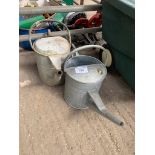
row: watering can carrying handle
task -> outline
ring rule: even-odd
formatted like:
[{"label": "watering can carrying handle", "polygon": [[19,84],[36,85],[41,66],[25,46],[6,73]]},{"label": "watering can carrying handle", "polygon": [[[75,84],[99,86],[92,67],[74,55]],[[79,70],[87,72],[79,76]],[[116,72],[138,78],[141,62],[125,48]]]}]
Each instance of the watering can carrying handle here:
[{"label": "watering can carrying handle", "polygon": [[33,43],[32,42],[32,37],[31,39],[32,32],[34,29],[35,26],[36,28],[38,24],[45,22],[56,22],[64,26],[68,32],[69,40],[70,48],[72,44],[71,39],[71,35],[69,30],[67,26],[63,23],[59,21],[51,19],[44,19],[39,21],[38,21],[33,24],[29,30],[29,41],[32,49],[39,54],[45,56],[50,56],[50,53],[43,54],[36,50]]},{"label": "watering can carrying handle", "polygon": [[[75,49],[69,53],[69,54],[65,60],[66,62],[74,53],[75,55],[81,50],[93,48],[98,48],[102,50],[104,51],[102,52],[107,52],[105,48],[99,45],[86,45]],[[106,64],[108,61],[108,53],[106,53],[106,60],[104,64],[105,66],[108,64]]]}]

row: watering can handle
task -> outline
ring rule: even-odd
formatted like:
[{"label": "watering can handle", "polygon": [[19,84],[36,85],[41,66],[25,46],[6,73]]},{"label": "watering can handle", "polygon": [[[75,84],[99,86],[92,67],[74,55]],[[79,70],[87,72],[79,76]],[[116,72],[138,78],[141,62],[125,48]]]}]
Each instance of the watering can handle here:
[{"label": "watering can handle", "polygon": [[65,27],[68,32],[69,40],[70,48],[72,44],[70,31],[69,30],[67,26],[63,23],[59,21],[51,19],[44,19],[39,21],[38,21],[33,24],[29,30],[29,41],[32,49],[39,54],[45,56],[50,56],[50,54],[44,54],[44,55],[36,50],[33,43],[32,42],[32,37],[31,39],[32,32],[35,26],[37,27],[38,24],[45,22],[55,22],[59,23]]},{"label": "watering can handle", "polygon": [[[69,53],[69,54],[65,60],[66,61],[74,54],[78,53],[80,50],[88,49],[93,48],[97,48],[103,50],[105,53],[106,51],[107,50],[103,47],[99,45],[86,45],[75,49]],[[106,53],[106,57],[107,55],[106,59],[108,59],[108,53]],[[108,60],[104,61],[107,62],[107,61]],[[107,63],[103,64],[106,65],[106,64]]]}]

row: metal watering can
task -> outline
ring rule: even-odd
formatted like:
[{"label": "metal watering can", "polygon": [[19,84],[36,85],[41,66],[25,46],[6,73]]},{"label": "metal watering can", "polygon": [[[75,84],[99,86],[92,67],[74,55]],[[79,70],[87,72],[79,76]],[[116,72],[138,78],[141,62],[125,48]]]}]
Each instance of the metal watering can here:
[{"label": "metal watering can", "polygon": [[103,81],[105,79],[107,72],[106,65],[97,59],[93,57],[84,55],[79,55],[77,52],[80,50],[82,50],[90,48],[98,48],[103,50],[105,49],[101,46],[97,45],[87,45],[76,49],[71,52],[64,63],[64,72],[66,73],[65,78],[65,83],[64,98],[67,103],[72,107],[78,109],[86,109],[91,102],[94,102],[100,112],[107,118],[113,122],[121,126],[123,125],[123,122],[120,120],[107,110],[104,104],[101,99],[100,94],[99,96],[99,91]]},{"label": "metal watering can", "polygon": [[[44,19],[46,20],[41,20],[37,22],[32,25],[29,31],[29,41],[32,48],[35,51],[36,55],[37,68],[38,68],[39,75],[42,81],[46,84],[50,86],[61,84],[65,81],[64,80],[63,72],[61,67],[64,62],[64,60],[68,55],[70,53],[71,41],[71,37],[70,32],[66,25],[59,21],[51,19]],[[35,27],[36,27],[46,22],[57,22],[61,24],[67,29],[69,37],[69,42],[64,38],[59,36],[55,37],[48,37],[39,39],[32,43],[32,39],[31,35],[34,28]]]}]

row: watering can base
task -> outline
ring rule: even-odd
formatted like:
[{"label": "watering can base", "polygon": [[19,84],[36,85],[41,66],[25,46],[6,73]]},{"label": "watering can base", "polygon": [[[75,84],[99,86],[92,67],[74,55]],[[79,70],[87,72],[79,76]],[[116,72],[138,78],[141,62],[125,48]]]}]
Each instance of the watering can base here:
[{"label": "watering can base", "polygon": [[90,107],[86,106],[88,107],[76,107],[66,101],[66,103],[70,106],[75,109],[82,110],[88,109]]},{"label": "watering can base", "polygon": [[74,101],[70,101],[70,97],[65,95],[64,99],[67,104],[71,107],[75,109],[80,109],[78,110],[87,109],[89,108],[86,104],[84,105],[85,104],[76,106],[78,104],[74,105],[73,104],[72,102]]}]

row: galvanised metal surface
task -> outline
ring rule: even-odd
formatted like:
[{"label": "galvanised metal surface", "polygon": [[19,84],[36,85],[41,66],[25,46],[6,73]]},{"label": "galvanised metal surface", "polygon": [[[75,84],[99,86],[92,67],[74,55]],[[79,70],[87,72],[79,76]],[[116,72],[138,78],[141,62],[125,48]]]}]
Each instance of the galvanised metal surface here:
[{"label": "galvanised metal surface", "polygon": [[[102,31],[102,27],[95,27],[93,28],[86,28],[80,29],[70,30],[70,34],[73,35],[81,34],[90,33],[94,33]],[[68,32],[64,30],[65,31],[61,31],[51,32],[48,34],[46,33],[32,34],[32,39],[38,39],[44,37],[48,36],[47,35],[52,37],[53,36],[64,36],[68,35]],[[19,42],[24,41],[30,40],[29,39],[29,35],[20,35],[19,38]]]},{"label": "galvanised metal surface", "polygon": [[[29,41],[32,48],[36,54],[36,59],[38,71],[41,79],[44,83],[50,86],[52,86],[60,84],[63,82],[63,72],[61,66],[64,60],[68,55],[70,52],[71,42],[71,38],[70,33],[68,29],[64,24],[59,21],[54,20],[50,19],[46,19],[48,20],[42,20],[37,22],[32,25],[29,31]],[[41,23],[51,22],[52,21],[57,22],[65,26],[68,32],[69,38],[69,42],[64,38],[59,36],[55,37],[48,37],[39,39],[32,43],[31,34],[32,31],[37,24],[39,25]]]},{"label": "galvanised metal surface", "polygon": [[[100,113],[113,122],[119,125],[123,125],[123,122],[116,117],[107,110],[101,99],[99,95],[99,91],[103,81],[105,79],[107,72],[106,66],[100,61],[94,57],[82,55],[77,55],[77,54],[64,62],[64,72],[66,73],[65,78],[65,83],[64,98],[67,103],[74,108],[79,109],[86,109],[91,102],[94,102],[98,109],[99,109]],[[72,54],[76,52],[81,49],[88,48],[89,46],[87,45],[81,48],[81,47],[74,50],[70,53]],[[93,46],[91,45],[90,45],[91,48]],[[100,49],[102,48],[101,46]]]},{"label": "galvanised metal surface", "polygon": [[102,5],[100,4],[97,4],[93,5],[80,5],[72,6],[74,5],[68,6],[52,6],[36,7],[32,8],[28,7],[19,8],[19,14],[22,15],[38,15],[48,13],[59,13],[74,12],[92,11],[102,10],[100,9],[102,9]]},{"label": "galvanised metal surface", "polygon": [[49,57],[44,56],[40,55],[37,53],[36,52],[36,57],[38,72],[41,80],[46,84],[50,86],[59,85],[57,84],[62,84],[64,81],[63,72],[61,70],[57,70],[53,65],[49,58]]},{"label": "galvanised metal surface", "polygon": [[[60,37],[50,37],[46,38],[38,39],[34,44],[35,50],[39,52],[38,54],[37,52],[36,58],[38,70],[41,80],[48,85],[52,86],[55,85],[61,84],[63,81],[63,72],[61,66],[64,60],[70,52],[70,45],[68,41],[64,38]],[[46,56],[47,52],[51,54],[50,56]]]},{"label": "galvanised metal surface", "polygon": [[[66,72],[65,83],[65,91],[64,96],[67,103],[73,107],[79,109],[83,109],[88,108],[89,100],[88,91],[90,90],[94,90],[94,89],[98,92],[105,77],[107,73],[106,67],[97,59],[89,56],[84,56],[80,55],[72,58],[65,62],[64,68],[65,74]],[[75,69],[79,66],[87,66],[88,72],[86,73],[75,73]]]}]

